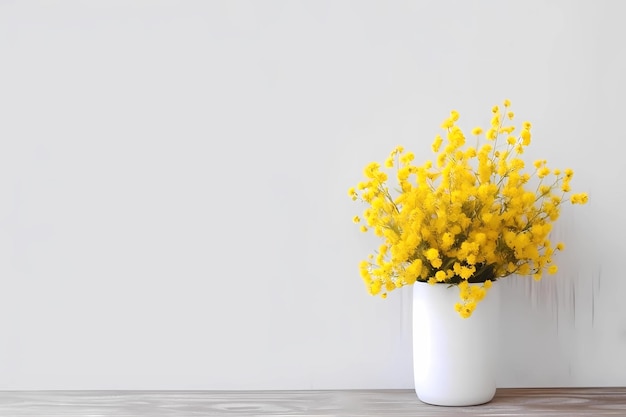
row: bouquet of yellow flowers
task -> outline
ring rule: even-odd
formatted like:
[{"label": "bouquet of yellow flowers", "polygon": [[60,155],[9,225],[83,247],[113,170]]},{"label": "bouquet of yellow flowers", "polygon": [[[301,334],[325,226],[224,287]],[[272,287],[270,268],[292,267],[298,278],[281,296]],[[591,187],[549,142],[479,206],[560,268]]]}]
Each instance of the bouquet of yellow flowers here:
[{"label": "bouquet of yellow flowers", "polygon": [[[585,204],[588,198],[586,193],[571,194],[570,184],[574,171],[549,168],[546,160],[536,160],[530,173],[525,172],[526,164],[521,157],[531,140],[531,124],[525,121],[517,134],[509,101],[505,99],[502,111],[499,106],[492,107],[491,126],[485,131],[478,126],[470,132],[476,139],[476,146],[467,146],[465,134],[457,124],[459,113],[453,110],[442,125],[446,137],[437,134],[431,147],[436,157],[419,166],[413,164],[414,154],[401,147],[395,148],[384,162],[384,170],[378,162],[369,163],[363,171],[366,179],[348,191],[350,198],[366,204],[362,217],[354,216],[353,221],[360,224],[363,232],[372,232],[383,240],[378,250],[360,263],[360,272],[370,294],[385,297],[389,291],[418,281],[459,286],[460,299],[455,308],[462,317],[469,317],[495,280],[514,274],[530,275],[539,280],[544,272],[554,274],[558,270],[552,259],[555,252],[563,250],[564,244],[550,242],[549,235],[568,194],[571,204]],[[390,187],[388,172],[394,169],[397,186]],[[480,137],[487,139],[481,144]]]}]

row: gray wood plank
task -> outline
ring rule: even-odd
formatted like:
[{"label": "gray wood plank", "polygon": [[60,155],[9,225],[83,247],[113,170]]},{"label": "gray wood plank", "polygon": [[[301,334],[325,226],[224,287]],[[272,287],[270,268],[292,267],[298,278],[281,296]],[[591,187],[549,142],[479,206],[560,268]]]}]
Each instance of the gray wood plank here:
[{"label": "gray wood plank", "polygon": [[499,389],[493,401],[485,405],[470,407],[440,407],[427,405],[420,402],[412,390],[265,391],[0,391],[0,416],[5,417],[110,417],[144,417],[245,416],[344,416],[359,417],[382,416],[396,417],[435,416],[524,416],[537,415],[549,417],[554,416],[626,416],[626,387],[620,388],[505,389]]}]

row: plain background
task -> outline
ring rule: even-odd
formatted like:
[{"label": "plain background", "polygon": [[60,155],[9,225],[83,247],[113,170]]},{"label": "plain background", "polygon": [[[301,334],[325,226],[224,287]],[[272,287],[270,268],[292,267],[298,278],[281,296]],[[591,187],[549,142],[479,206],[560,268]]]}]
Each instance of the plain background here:
[{"label": "plain background", "polygon": [[410,288],[392,293],[386,301],[368,295],[358,274],[358,264],[379,242],[359,232],[350,219],[364,208],[348,199],[347,189],[362,179],[362,169],[369,161],[382,161],[397,144],[415,151],[418,161],[431,158],[430,144],[451,109],[460,111],[462,128],[489,123],[491,106],[509,98],[519,119],[533,122],[533,143],[525,155],[530,160],[546,158],[552,167],[574,168],[573,190],[589,192],[588,206],[566,206],[552,236],[567,245],[558,258],[559,274],[539,282],[517,277],[502,281],[501,344],[494,352],[500,387],[626,386],[626,281],[623,269],[626,233],[623,154],[626,57],[623,18],[626,7],[621,1],[229,1],[0,1],[0,389],[335,389],[412,387]]}]

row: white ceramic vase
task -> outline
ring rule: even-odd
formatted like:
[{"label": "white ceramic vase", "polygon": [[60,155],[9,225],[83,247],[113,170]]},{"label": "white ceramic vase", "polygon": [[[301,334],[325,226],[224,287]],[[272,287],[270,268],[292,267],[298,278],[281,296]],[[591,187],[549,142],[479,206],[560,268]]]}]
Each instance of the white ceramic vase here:
[{"label": "white ceramic vase", "polygon": [[495,394],[496,388],[495,373],[498,354],[498,334],[500,298],[498,284],[494,284],[469,318],[463,319],[454,308],[455,303],[460,301],[458,287],[444,284],[430,285],[426,283],[416,282],[413,286],[413,355],[415,388],[417,396],[421,401],[429,404],[447,406],[465,406],[482,404],[491,401]]}]

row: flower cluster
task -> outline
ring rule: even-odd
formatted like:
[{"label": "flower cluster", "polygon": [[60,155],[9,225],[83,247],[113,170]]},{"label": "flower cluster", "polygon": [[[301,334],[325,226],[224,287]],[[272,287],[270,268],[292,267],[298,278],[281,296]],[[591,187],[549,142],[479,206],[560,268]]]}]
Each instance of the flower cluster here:
[{"label": "flower cluster", "polygon": [[[380,248],[360,264],[360,272],[370,294],[384,297],[394,289],[420,281],[432,284],[442,283],[459,286],[460,300],[455,306],[461,317],[469,317],[495,280],[512,274],[533,276],[538,281],[544,273],[555,274],[558,268],[553,262],[553,255],[564,248],[563,243],[552,244],[549,235],[568,194],[571,204],[585,204],[588,198],[586,193],[571,194],[572,169],[551,169],[545,160],[537,160],[529,170],[521,156],[531,141],[531,124],[525,121],[518,133],[513,123],[514,114],[510,109],[510,102],[505,100],[502,108],[493,106],[490,127],[485,130],[477,126],[471,133],[476,139],[476,146],[467,146],[465,134],[457,124],[459,113],[454,110],[442,125],[444,136],[437,135],[431,147],[436,157],[420,166],[414,164],[415,155],[400,146],[393,150],[382,166],[376,162],[369,163],[364,170],[365,179],[347,193],[354,200],[359,200],[367,206],[361,216],[354,216],[353,222],[360,224],[362,232],[372,232],[383,240]],[[390,188],[389,177],[393,171],[397,185]]]}]

